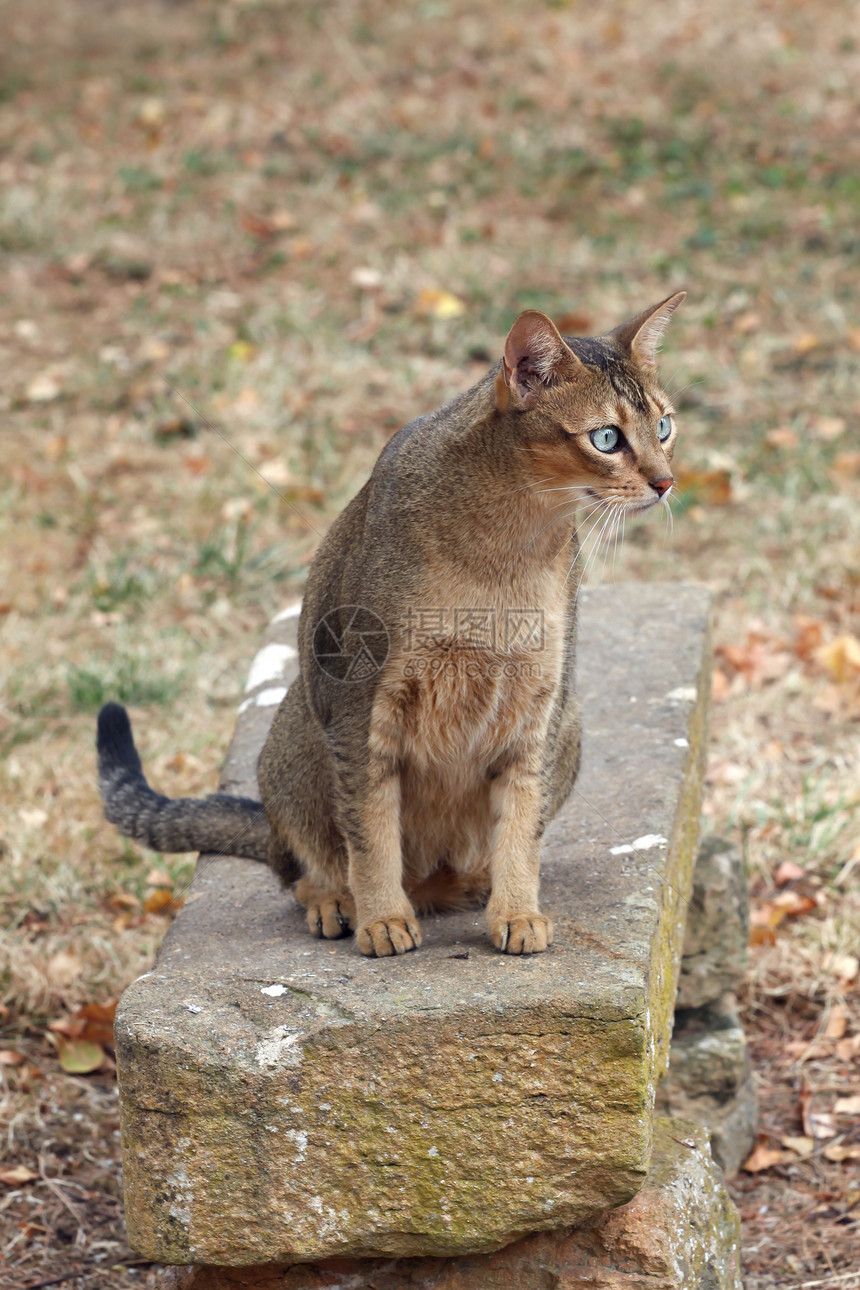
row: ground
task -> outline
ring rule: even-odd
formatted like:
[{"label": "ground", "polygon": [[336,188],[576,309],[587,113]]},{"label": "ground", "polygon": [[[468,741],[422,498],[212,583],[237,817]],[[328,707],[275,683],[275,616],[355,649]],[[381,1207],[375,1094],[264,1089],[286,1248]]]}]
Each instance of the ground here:
[{"label": "ground", "polygon": [[717,650],[705,827],[742,840],[757,914],[744,1004],[760,1082],[763,1139],[733,1188],[744,1217],[747,1286],[855,1286],[860,1205],[860,1009],[857,950],[860,939],[860,454],[858,450],[860,123],[860,6],[847,0],[607,3],[335,0],[324,6],[297,0],[0,1],[0,359],[0,768],[3,938],[0,959],[4,1136],[0,1145],[0,1239],[10,1286],[139,1287],[152,1274],[124,1245],[108,1018],[113,999],[150,960],[191,873],[192,858],[146,855],[103,823],[93,777],[93,714],[107,696],[130,705],[153,782],[172,795],[212,790],[261,625],[299,592],[316,544],[396,426],[472,383],[495,358],[516,311],[538,306],[575,333],[603,331],[683,285],[690,291],[661,356],[680,424],[673,537],[653,515],[632,526],[602,577],[695,580],[714,590]]}]

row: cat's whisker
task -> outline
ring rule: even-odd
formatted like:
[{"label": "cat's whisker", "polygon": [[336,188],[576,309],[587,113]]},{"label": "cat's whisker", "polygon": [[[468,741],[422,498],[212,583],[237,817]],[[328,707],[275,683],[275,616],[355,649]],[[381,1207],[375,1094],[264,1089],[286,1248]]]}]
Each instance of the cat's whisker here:
[{"label": "cat's whisker", "polygon": [[601,583],[604,578],[609,552],[614,536],[617,544],[617,528],[619,520],[619,510],[620,504],[616,501],[613,506],[612,521],[607,537],[603,562],[601,570]]},{"label": "cat's whisker", "polygon": [[613,581],[615,581],[619,533],[624,514],[623,509],[620,514],[616,519],[612,569]]},{"label": "cat's whisker", "polygon": [[[538,489],[539,485],[550,481],[553,477],[553,475],[537,481],[531,481],[514,489],[508,490],[507,495],[512,495],[521,491]],[[546,490],[538,490],[542,491]]]},{"label": "cat's whisker", "polygon": [[[567,581],[577,561],[584,555],[586,548],[586,544],[591,535],[601,521],[604,512],[601,508],[601,512],[592,523],[588,530],[584,535],[580,535],[580,531],[577,527],[576,532],[579,542],[579,548],[571,563],[562,588],[563,591]],[[605,507],[606,503],[601,503],[601,507]]]},{"label": "cat's whisker", "polygon": [[[596,542],[589,555],[578,582],[575,594],[577,598],[589,568],[593,565],[595,553],[599,551],[602,538],[607,525],[611,516],[611,510],[614,503],[611,498],[606,504],[606,511],[601,514],[593,524],[588,535],[590,537],[597,525],[602,523]],[[577,556],[571,565],[562,588],[564,589],[576,562]]]}]

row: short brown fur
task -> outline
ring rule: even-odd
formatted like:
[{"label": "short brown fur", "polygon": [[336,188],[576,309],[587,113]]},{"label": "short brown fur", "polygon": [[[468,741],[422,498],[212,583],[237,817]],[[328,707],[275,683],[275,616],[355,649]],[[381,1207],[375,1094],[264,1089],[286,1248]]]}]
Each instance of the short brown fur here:
[{"label": "short brown fur", "polygon": [[[671,422],[671,407],[653,372],[657,340],[684,293],[678,293],[603,338],[562,338],[548,318],[531,310],[519,316],[507,338],[503,360],[476,387],[399,431],[382,453],[368,482],[333,525],[310,572],[299,628],[300,674],[276,715],[258,767],[260,793],[269,823],[268,861],[287,883],[294,880],[313,935],[335,937],[354,929],[361,952],[381,956],[406,952],[421,943],[416,910],[455,908],[486,899],[489,935],[507,953],[541,952],[552,942],[552,922],[539,908],[539,851],[544,830],[573,786],[579,766],[579,710],[572,686],[578,577],[570,576],[578,551],[574,512],[582,499],[632,512],[657,502],[670,485],[675,430],[661,443],[656,429]],[[319,664],[313,641],[322,618],[346,630],[353,605],[372,611],[387,629],[390,647],[384,663],[358,682],[340,680]],[[603,427],[617,427],[624,447],[602,454],[590,436]],[[108,816],[129,832],[130,812],[112,804],[102,776]],[[510,623],[525,612],[533,630],[511,637]]]}]

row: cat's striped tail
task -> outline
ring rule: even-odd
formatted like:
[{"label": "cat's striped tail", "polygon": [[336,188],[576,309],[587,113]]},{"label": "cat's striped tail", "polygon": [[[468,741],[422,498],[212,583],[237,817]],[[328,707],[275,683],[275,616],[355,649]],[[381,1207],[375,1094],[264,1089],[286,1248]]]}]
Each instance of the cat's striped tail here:
[{"label": "cat's striped tail", "polygon": [[111,702],[103,706],[98,717],[97,740],[99,787],[107,819],[125,835],[155,850],[168,853],[195,851],[236,856],[267,862],[270,827],[260,802],[218,793],[204,798],[171,799],[152,790],[147,783],[134,741],[129,717],[123,705]]}]

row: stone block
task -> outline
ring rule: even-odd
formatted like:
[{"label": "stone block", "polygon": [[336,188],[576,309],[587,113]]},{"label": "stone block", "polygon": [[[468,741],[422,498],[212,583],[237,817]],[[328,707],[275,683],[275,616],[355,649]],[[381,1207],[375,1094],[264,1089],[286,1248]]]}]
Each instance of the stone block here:
[{"label": "stone block", "polygon": [[677,1001],[678,1008],[698,1008],[737,988],[746,973],[749,935],[749,899],[744,865],[739,847],[719,837],[709,837],[701,843],[694,872],[692,893],[689,906]]},{"label": "stone block", "polygon": [[668,1072],[658,1091],[657,1106],[666,1113],[695,1121],[708,1130],[713,1157],[728,1175],[736,1172],[752,1149],[757,1121],[757,1097],[746,1041],[733,995],[727,994],[721,1000],[697,1009],[679,1010],[676,1014]]},{"label": "stone block", "polygon": [[680,1120],[662,1119],[656,1122],[651,1172],[632,1202],[591,1219],[577,1229],[563,1228],[526,1237],[494,1253],[445,1258],[378,1260],[336,1259],[322,1263],[285,1266],[173,1268],[162,1273],[157,1290],[391,1290],[641,1290],[741,1290],[739,1218],[708,1149],[706,1132]]},{"label": "stone block", "polygon": [[[352,942],[312,941],[302,911],[265,866],[237,859],[202,857],[188,901],[166,938],[154,969],[132,985],[121,1000],[116,1026],[128,1232],[131,1245],[159,1263],[239,1265],[317,1260],[335,1256],[446,1256],[500,1248],[525,1233],[568,1226],[631,1199],[646,1178],[651,1155],[655,1086],[665,1067],[698,831],[710,666],[707,647],[710,598],[702,589],[678,586],[602,588],[582,598],[578,670],[585,726],[582,779],[546,836],[542,866],[542,906],[555,917],[556,942],[546,955],[510,959],[491,948],[480,910],[423,919],[423,948],[400,959],[361,958]],[[221,783],[225,791],[255,792],[255,759],[295,662],[295,618],[273,623],[257,661]]]}]

